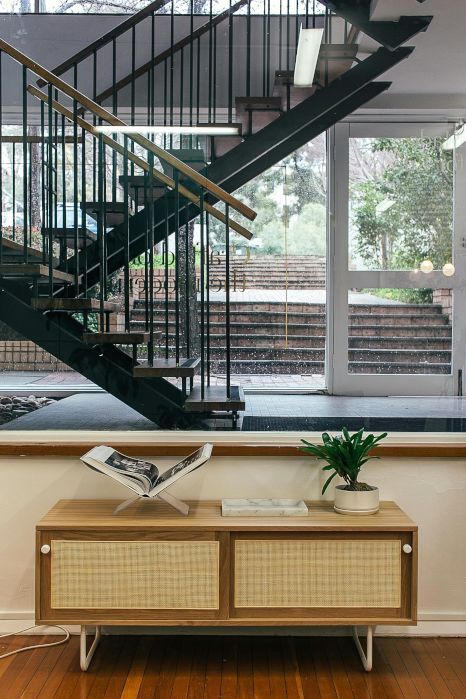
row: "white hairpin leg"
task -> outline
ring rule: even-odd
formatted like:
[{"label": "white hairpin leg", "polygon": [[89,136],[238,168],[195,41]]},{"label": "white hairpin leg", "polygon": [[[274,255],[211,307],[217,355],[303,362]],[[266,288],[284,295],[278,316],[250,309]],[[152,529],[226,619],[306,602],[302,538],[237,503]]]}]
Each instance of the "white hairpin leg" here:
[{"label": "white hairpin leg", "polygon": [[80,666],[82,671],[87,671],[93,656],[101,638],[101,626],[95,626],[95,637],[88,651],[87,650],[87,626],[81,626],[80,639]]},{"label": "white hairpin leg", "polygon": [[357,649],[363,664],[365,670],[369,672],[372,668],[373,660],[373,635],[375,627],[373,626],[367,626],[366,651],[365,653],[358,635],[358,627],[354,626],[352,628],[353,636]]}]

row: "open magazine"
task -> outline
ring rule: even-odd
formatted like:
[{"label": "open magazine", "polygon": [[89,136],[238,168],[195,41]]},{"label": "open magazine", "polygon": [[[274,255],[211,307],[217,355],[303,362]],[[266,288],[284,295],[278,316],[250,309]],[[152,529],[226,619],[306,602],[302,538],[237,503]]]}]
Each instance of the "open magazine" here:
[{"label": "open magazine", "polygon": [[99,446],[95,447],[81,457],[82,462],[91,468],[109,476],[125,485],[141,496],[153,498],[179,479],[203,465],[211,456],[213,444],[207,442],[199,449],[161,474],[155,464],[124,455],[107,446]]}]

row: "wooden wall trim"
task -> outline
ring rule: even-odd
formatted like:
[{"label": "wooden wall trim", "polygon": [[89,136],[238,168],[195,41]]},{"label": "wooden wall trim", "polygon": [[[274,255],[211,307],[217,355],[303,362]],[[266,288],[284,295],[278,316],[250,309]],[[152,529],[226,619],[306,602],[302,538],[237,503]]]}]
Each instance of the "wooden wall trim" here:
[{"label": "wooden wall trim", "polygon": [[[392,443],[378,446],[375,453],[382,458],[466,458],[466,444],[442,443],[430,444]],[[62,442],[58,443],[45,441],[28,443],[12,443],[0,441],[0,456],[56,456],[79,457],[93,447],[95,443],[79,442]],[[252,444],[233,442],[214,443],[213,457],[287,457],[309,458],[296,447],[286,444]],[[194,441],[179,444],[168,442],[155,443],[151,441],[126,442],[112,439],[110,434],[105,443],[129,455],[155,457],[178,457],[185,456],[199,447],[203,442]]]}]

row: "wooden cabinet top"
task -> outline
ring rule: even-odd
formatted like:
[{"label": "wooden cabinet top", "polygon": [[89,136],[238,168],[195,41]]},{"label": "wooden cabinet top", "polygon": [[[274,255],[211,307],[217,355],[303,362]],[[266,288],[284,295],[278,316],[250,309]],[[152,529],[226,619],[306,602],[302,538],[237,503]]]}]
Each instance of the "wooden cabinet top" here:
[{"label": "wooden cabinet top", "polygon": [[161,501],[142,498],[114,516],[113,512],[122,500],[78,500],[61,500],[36,524],[39,530],[92,530],[98,528],[114,530],[159,530],[164,529],[226,531],[416,531],[418,526],[393,502],[382,502],[378,514],[366,516],[341,515],[333,511],[333,504],[319,501],[307,503],[310,511],[308,516],[292,517],[221,517],[221,503],[217,501],[200,501],[190,502],[190,514],[185,517]]}]

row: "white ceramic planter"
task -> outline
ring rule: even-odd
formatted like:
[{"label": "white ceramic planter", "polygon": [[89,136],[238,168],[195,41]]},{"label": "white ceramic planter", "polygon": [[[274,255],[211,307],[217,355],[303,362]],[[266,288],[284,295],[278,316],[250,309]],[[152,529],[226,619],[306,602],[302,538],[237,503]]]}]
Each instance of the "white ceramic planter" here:
[{"label": "white ceramic planter", "polygon": [[337,485],[335,491],[334,508],[336,512],[343,514],[353,514],[366,515],[375,514],[379,508],[379,488],[371,486],[371,491],[353,491],[345,490],[346,485]]}]

